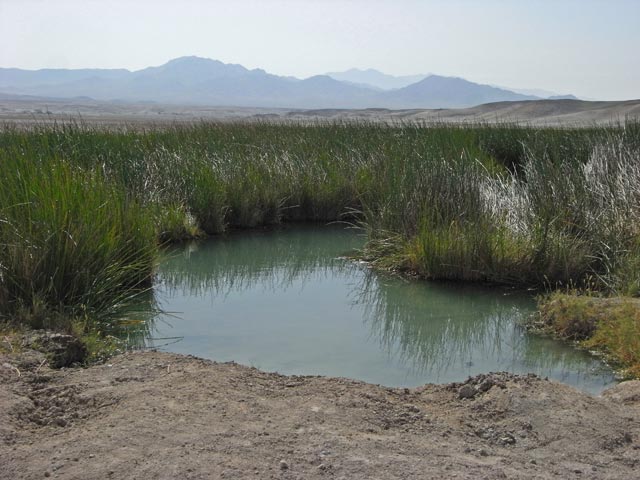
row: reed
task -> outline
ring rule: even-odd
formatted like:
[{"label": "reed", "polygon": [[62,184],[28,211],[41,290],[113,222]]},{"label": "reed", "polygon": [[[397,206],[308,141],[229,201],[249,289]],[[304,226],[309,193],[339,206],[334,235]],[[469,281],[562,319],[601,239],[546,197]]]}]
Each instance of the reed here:
[{"label": "reed", "polygon": [[27,157],[2,154],[0,205],[0,316],[13,318],[37,328],[58,327],[63,323],[69,328],[68,320],[73,318],[106,319],[128,300],[135,291],[149,287],[156,257],[156,246],[154,225],[136,201],[128,198],[121,187],[107,180],[100,172],[84,169],[56,159],[37,161]]},{"label": "reed", "polygon": [[0,132],[1,189],[0,194],[0,313],[5,316],[43,317],[35,312],[90,313],[100,318],[150,282],[158,244],[236,229],[298,221],[353,221],[364,225],[370,238],[364,254],[380,267],[410,270],[426,278],[480,281],[551,288],[561,285],[589,284],[605,291],[633,294],[640,292],[638,219],[640,204],[640,123],[588,128],[538,128],[509,125],[443,125],[343,123],[200,123],[165,126],[102,128],[76,122],[24,129],[5,125]]}]

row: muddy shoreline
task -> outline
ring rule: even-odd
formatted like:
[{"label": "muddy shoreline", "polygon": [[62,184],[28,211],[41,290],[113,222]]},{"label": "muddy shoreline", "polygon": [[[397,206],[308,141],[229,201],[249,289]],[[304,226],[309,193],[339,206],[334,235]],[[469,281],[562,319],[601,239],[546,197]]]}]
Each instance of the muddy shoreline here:
[{"label": "muddy shoreline", "polygon": [[493,374],[476,377],[463,384],[429,385],[414,389],[395,389],[339,378],[283,376],[231,363],[219,363],[188,356],[157,352],[126,353],[89,368],[50,369],[36,351],[0,357],[0,477],[4,479],[33,478],[95,479],[234,478],[386,478],[633,478],[640,467],[640,381],[625,382],[596,398],[559,383],[532,376]]}]

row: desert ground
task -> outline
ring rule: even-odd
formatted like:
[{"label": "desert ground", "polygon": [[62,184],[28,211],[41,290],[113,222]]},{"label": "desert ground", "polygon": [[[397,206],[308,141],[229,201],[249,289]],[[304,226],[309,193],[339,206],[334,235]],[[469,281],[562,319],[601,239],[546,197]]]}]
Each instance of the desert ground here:
[{"label": "desert ground", "polygon": [[606,124],[623,122],[629,119],[640,119],[640,100],[600,102],[576,100],[547,100],[492,103],[464,109],[423,109],[393,110],[373,108],[360,110],[348,109],[326,109],[314,110],[231,107],[213,107],[140,103],[99,102],[88,98],[66,99],[51,99],[23,96],[0,95],[0,123],[46,123],[71,119],[107,125],[126,123],[154,123],[208,121],[342,121],[401,122],[449,123],[508,122],[530,125],[569,126]]},{"label": "desert ground", "polygon": [[429,385],[413,389],[396,389],[340,378],[282,376],[231,363],[217,363],[193,357],[151,351],[122,354],[99,366],[50,370],[41,353],[30,351],[0,357],[0,478],[5,479],[166,479],[266,478],[283,479],[423,479],[434,478],[491,479],[501,478],[636,479],[640,464],[640,381],[624,382],[595,398],[568,386],[532,376],[515,376],[503,373],[483,375],[459,384]]}]

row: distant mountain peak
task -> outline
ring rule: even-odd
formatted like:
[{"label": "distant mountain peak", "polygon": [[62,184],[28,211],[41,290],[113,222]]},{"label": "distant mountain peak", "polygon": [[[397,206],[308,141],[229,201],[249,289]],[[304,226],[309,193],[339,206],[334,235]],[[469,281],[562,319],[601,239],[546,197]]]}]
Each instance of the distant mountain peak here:
[{"label": "distant mountain peak", "polygon": [[[353,68],[349,69],[342,73],[370,73],[384,75],[388,75],[376,69],[372,68],[362,69],[356,68]],[[326,74],[329,75],[333,75],[330,73]]]},{"label": "distant mountain peak", "polygon": [[337,80],[347,82],[352,84],[380,90],[389,90],[402,88],[419,81],[423,79],[426,75],[420,74],[416,75],[396,76],[387,74],[372,68],[362,69],[352,68],[342,72],[332,72],[325,74]]},{"label": "distant mountain peak", "polygon": [[331,76],[322,74],[323,75],[314,75],[309,77],[304,80],[306,81],[310,81],[321,82],[330,83],[337,82],[337,80],[333,79]]},{"label": "distant mountain peak", "polygon": [[194,62],[206,62],[223,63],[213,59],[198,56],[194,55],[189,56],[185,56],[177,57],[166,62],[165,65],[185,63]]},{"label": "distant mountain peak", "polygon": [[240,64],[227,64],[218,60],[196,56],[183,56],[172,59],[161,65],[154,67],[148,67],[146,70],[150,68],[190,68],[194,67],[205,68],[211,67],[218,68],[222,68],[226,67],[233,68],[240,68],[243,70],[248,70]]}]

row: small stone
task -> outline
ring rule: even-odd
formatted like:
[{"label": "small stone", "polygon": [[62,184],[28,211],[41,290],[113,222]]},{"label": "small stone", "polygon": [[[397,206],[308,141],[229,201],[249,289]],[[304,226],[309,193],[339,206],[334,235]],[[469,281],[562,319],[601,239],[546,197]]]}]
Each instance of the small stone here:
[{"label": "small stone", "polygon": [[279,468],[282,470],[286,470],[289,469],[289,464],[284,460],[280,460],[279,464]]},{"label": "small stone", "polygon": [[503,445],[513,445],[517,442],[514,436],[508,433],[503,435],[499,438],[499,443]]},{"label": "small stone", "polygon": [[489,390],[494,384],[494,382],[490,379],[485,379],[478,387],[479,391],[481,392],[485,392]]},{"label": "small stone", "polygon": [[52,474],[48,471],[45,471],[44,476],[46,477],[50,477],[51,475]]},{"label": "small stone", "polygon": [[473,386],[469,385],[463,385],[458,391],[458,395],[460,399],[474,398],[477,393],[477,391]]},{"label": "small stone", "polygon": [[484,449],[481,449],[479,452],[480,456],[486,457],[490,454]]},{"label": "small stone", "polygon": [[40,340],[41,348],[47,357],[51,367],[56,368],[68,367],[76,363],[82,363],[85,359],[88,353],[84,343],[79,339],[72,335],[58,334],[52,334],[43,338]]}]

